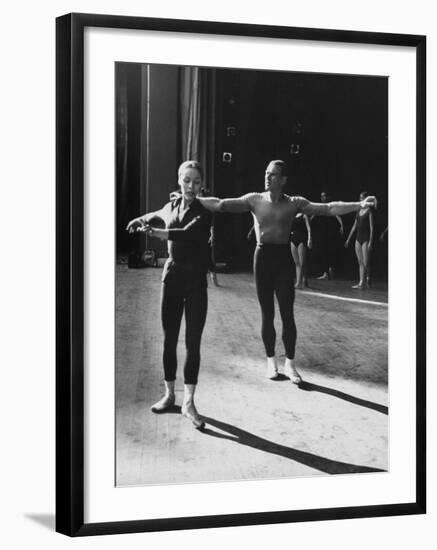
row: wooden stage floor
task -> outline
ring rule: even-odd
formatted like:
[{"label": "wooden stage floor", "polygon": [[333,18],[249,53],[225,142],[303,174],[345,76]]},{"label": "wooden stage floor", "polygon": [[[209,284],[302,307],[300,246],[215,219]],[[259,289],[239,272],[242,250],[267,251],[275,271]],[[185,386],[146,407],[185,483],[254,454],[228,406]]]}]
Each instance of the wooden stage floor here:
[{"label": "wooden stage floor", "polygon": [[[261,479],[384,471],[388,469],[388,410],[387,289],[382,287],[366,291],[351,290],[351,281],[310,281],[310,289],[296,292],[295,314],[298,331],[296,358],[304,383],[298,388],[283,376],[276,382],[265,378],[265,359],[260,334],[260,313],[251,273],[219,274],[220,287],[209,286],[209,311],[202,342],[202,360],[195,404],[206,422],[206,429],[200,433],[181,415],[178,406],[172,412],[156,415],[150,411],[150,406],[163,392],[161,357],[162,339],[159,309],[161,268],[130,270],[124,264],[116,267],[116,482],[118,486]],[[277,311],[277,351],[281,367],[284,359],[279,316]],[[181,403],[184,383],[179,375],[176,385],[177,405]],[[184,330],[182,326],[178,358],[181,366],[184,358]]]}]

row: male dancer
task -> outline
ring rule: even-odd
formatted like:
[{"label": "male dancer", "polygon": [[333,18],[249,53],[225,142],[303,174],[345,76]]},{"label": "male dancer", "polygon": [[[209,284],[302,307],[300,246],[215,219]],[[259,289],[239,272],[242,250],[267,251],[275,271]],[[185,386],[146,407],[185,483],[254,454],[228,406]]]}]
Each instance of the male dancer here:
[{"label": "male dancer", "polygon": [[278,368],[275,353],[276,332],[274,326],[274,293],[277,297],[283,326],[282,336],[286,355],[284,372],[294,384],[299,384],[303,381],[295,366],[296,325],[294,319],[294,292],[292,260],[289,243],[292,221],[298,212],[308,215],[320,215],[339,216],[375,204],[375,197],[368,197],[362,202],[348,202],[312,203],[305,198],[286,195],[283,190],[287,180],[286,165],[283,160],[273,160],[268,165],[265,172],[265,193],[250,193],[234,199],[222,199],[211,197],[198,199],[204,207],[212,211],[221,212],[237,213],[250,211],[253,216],[257,245],[254,256],[254,272],[257,294],[261,309],[262,321],[261,333],[267,357],[267,377],[274,380],[278,375]]}]

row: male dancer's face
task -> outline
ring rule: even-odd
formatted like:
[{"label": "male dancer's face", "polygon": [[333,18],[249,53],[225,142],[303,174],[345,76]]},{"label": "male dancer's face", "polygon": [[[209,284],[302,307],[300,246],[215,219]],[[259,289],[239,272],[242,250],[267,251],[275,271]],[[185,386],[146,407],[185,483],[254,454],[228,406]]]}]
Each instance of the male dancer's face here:
[{"label": "male dancer's face", "polygon": [[281,167],[274,163],[269,163],[266,169],[265,174],[265,190],[268,191],[275,192],[282,191],[283,186],[285,183],[286,178],[282,176],[282,172]]}]

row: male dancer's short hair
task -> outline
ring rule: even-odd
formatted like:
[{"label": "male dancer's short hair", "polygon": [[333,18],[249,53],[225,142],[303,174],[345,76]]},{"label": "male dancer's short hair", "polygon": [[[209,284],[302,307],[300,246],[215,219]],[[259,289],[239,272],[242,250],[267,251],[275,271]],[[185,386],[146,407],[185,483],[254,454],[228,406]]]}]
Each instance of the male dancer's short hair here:
[{"label": "male dancer's short hair", "polygon": [[276,160],[272,160],[271,163],[275,165],[280,167],[281,171],[281,176],[283,177],[287,177],[288,175],[288,169],[287,164],[282,160],[278,159]]}]

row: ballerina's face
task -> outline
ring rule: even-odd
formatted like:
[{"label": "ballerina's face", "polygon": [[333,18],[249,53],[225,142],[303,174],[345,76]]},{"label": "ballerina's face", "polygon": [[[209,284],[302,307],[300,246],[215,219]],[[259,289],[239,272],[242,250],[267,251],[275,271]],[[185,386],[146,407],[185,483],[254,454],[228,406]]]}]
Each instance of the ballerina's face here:
[{"label": "ballerina's face", "polygon": [[195,168],[185,168],[181,170],[179,175],[178,182],[183,196],[186,201],[190,202],[194,200],[199,193],[202,187],[202,178],[200,172]]}]

